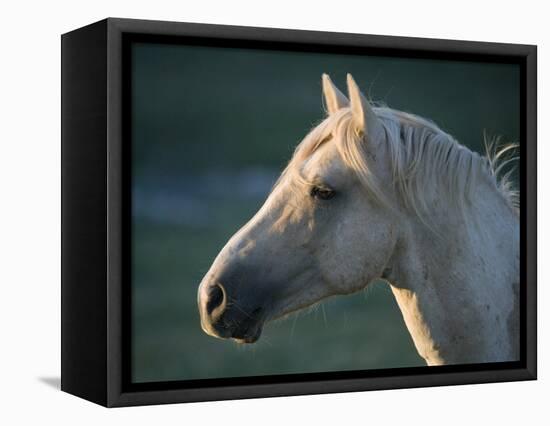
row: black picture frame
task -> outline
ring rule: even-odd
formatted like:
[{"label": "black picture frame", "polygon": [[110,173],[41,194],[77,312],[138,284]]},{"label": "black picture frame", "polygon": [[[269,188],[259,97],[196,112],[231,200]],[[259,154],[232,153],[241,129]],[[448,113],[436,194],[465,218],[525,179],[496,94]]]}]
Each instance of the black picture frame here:
[{"label": "black picture frame", "polygon": [[[419,387],[536,379],[536,265],[537,259],[536,228],[537,46],[525,45],[288,30],[109,18],[62,35],[62,334],[61,389],[107,407],[183,402]],[[129,46],[133,41],[249,47],[288,50],[372,54],[391,56],[493,62],[518,63],[521,69],[520,168],[521,210],[521,359],[517,362],[345,372],[199,380],[134,384],[130,382],[129,329],[129,309],[130,177],[130,136],[128,94],[131,82],[126,77],[130,52]]]}]

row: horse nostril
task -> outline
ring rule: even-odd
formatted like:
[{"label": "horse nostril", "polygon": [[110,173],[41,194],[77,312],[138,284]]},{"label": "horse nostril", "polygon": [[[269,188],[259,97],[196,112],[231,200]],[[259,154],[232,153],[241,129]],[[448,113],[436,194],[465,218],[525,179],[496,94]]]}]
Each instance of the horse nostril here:
[{"label": "horse nostril", "polygon": [[209,290],[208,295],[208,299],[206,305],[206,311],[209,316],[219,315],[224,310],[226,303],[226,297],[224,287],[220,284],[214,284]]}]

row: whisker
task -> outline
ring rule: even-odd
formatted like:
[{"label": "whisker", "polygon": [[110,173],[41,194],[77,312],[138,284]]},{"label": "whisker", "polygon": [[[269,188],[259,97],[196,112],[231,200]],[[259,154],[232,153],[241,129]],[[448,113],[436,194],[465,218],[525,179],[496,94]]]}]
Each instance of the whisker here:
[{"label": "whisker", "polygon": [[326,313],[324,304],[321,304],[321,309],[323,316],[324,323],[325,327],[325,329],[328,329],[328,326]]},{"label": "whisker", "polygon": [[295,326],[296,328],[296,323],[298,318],[298,314],[295,314],[294,317],[291,328],[290,333],[289,343],[290,342],[292,342],[294,336]]},{"label": "whisker", "polygon": [[228,304],[229,303],[231,303],[231,306],[233,306],[238,309],[241,313],[245,314],[248,318],[251,318],[251,315],[237,303],[235,299],[229,298]]}]

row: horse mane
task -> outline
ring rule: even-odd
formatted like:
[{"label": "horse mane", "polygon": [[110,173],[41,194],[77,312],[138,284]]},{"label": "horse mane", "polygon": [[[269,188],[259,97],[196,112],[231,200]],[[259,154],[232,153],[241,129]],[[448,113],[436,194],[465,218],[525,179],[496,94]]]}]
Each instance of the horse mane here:
[{"label": "horse mane", "polygon": [[[430,209],[425,195],[431,191],[438,191],[448,197],[462,211],[469,202],[480,175],[485,174],[504,198],[510,207],[518,214],[519,194],[513,185],[511,178],[514,168],[501,175],[503,169],[518,158],[513,156],[517,144],[499,145],[499,139],[488,140],[485,135],[486,154],[482,156],[462,145],[432,122],[419,116],[384,106],[372,108],[383,126],[386,136],[386,144],[390,157],[393,182],[404,204],[421,218]],[[386,203],[384,192],[369,169],[367,162],[364,137],[355,130],[350,108],[342,108],[327,118],[312,130],[297,147],[293,156],[278,182],[290,174],[299,178],[299,167],[308,158],[335,133],[339,152],[345,163],[354,170],[368,191],[382,203]]]}]

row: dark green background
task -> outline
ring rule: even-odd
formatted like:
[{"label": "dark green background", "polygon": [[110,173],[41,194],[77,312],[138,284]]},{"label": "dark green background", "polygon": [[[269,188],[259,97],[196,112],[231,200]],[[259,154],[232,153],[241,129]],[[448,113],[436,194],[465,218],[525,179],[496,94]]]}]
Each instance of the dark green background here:
[{"label": "dark green background", "polygon": [[132,379],[139,382],[400,367],[422,365],[389,289],[381,282],[356,295],[329,299],[315,311],[299,313],[286,320],[267,325],[260,342],[246,347],[209,337],[200,328],[196,299],[197,285],[224,244],[258,209],[297,144],[323,116],[320,77],[323,72],[329,73],[336,84],[345,90],[345,73],[350,72],[368,96],[391,107],[419,114],[432,120],[473,150],[482,152],[483,130],[492,135],[502,135],[504,141],[519,141],[519,67],[515,65],[347,55],[136,43],[132,48],[132,214],[133,218],[132,293]]}]

